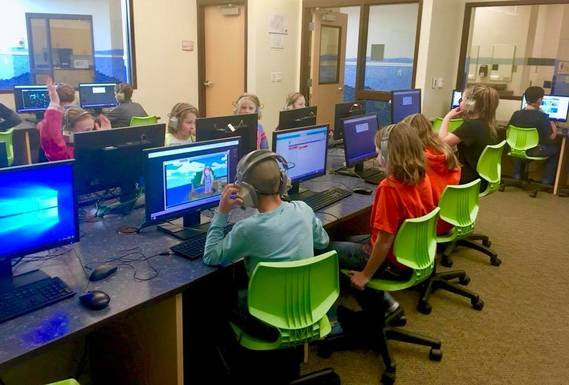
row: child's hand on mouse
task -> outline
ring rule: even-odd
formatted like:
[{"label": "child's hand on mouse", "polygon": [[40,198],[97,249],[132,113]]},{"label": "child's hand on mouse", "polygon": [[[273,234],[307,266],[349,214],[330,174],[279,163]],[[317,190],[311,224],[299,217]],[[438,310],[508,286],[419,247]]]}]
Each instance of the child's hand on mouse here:
[{"label": "child's hand on mouse", "polygon": [[235,206],[239,205],[243,205],[243,200],[238,196],[239,189],[237,185],[233,184],[227,184],[224,189],[222,193],[218,209],[218,212],[222,214],[228,214]]}]

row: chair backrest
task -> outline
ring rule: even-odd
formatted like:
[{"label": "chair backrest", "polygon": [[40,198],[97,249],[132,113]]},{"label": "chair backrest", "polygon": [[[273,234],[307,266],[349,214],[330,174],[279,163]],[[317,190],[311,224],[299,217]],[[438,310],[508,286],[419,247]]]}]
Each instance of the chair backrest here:
[{"label": "chair backrest", "polygon": [[477,164],[477,171],[481,178],[482,178],[488,182],[486,189],[480,193],[481,196],[485,196],[496,191],[499,188],[501,179],[501,161],[503,150],[506,142],[505,140],[495,145],[487,145],[480,157]]},{"label": "chair backrest", "polygon": [[8,130],[3,132],[0,132],[0,141],[5,143],[8,162],[8,165],[12,165],[14,160],[13,143],[13,136],[14,128],[12,128]]},{"label": "chair backrest", "polygon": [[480,178],[467,184],[457,185],[448,185],[443,192],[439,201],[440,218],[454,226],[454,230],[459,237],[463,237],[473,232],[479,208],[479,198]]},{"label": "chair backrest", "polygon": [[[451,119],[449,122],[448,132],[453,132],[459,127],[463,124],[464,120],[461,118],[457,118],[455,119]],[[438,117],[433,120],[432,124],[434,133],[439,131],[442,124],[443,118],[439,117]]]},{"label": "chair backrest", "polygon": [[507,129],[507,133],[506,140],[511,149],[510,151],[510,155],[525,158],[526,156],[526,150],[536,147],[539,143],[539,134],[536,128],[523,128],[511,125],[509,125]]},{"label": "chair backrest", "polygon": [[420,274],[424,271],[430,272],[433,266],[436,253],[436,225],[440,209],[437,207],[429,213],[420,217],[405,220],[400,227],[395,238],[393,250],[398,262],[413,269],[416,273]]},{"label": "chair backrest", "polygon": [[336,300],[339,294],[339,282],[338,257],[336,251],[331,251],[321,255],[301,260],[281,262],[262,262],[257,265],[249,281],[248,300],[248,308],[250,313],[257,318],[278,329],[280,333],[281,345],[289,345],[298,344],[321,338],[319,327],[320,321],[326,314]]},{"label": "chair backrest", "polygon": [[158,117],[154,115],[149,115],[151,116],[139,117],[135,116],[131,117],[130,124],[130,126],[136,126],[145,125],[156,124],[158,121]]}]

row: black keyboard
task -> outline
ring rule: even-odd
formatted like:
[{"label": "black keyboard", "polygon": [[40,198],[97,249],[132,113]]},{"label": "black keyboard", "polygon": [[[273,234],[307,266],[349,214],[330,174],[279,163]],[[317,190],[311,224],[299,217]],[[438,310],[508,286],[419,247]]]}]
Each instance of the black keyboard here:
[{"label": "black keyboard", "polygon": [[[192,260],[202,257],[204,253],[205,244],[207,235],[207,232],[203,232],[193,237],[170,248],[171,251],[179,255]],[[232,228],[234,224],[230,224],[224,227],[224,234],[226,235]]]},{"label": "black keyboard", "polygon": [[21,286],[9,291],[0,293],[0,323],[28,313],[41,308],[70,297],[75,294],[59,277],[47,278]]},{"label": "black keyboard", "polygon": [[338,188],[332,188],[315,194],[308,197],[302,199],[306,204],[312,208],[315,212],[333,204],[353,194],[350,191]]},{"label": "black keyboard", "polygon": [[378,172],[374,174],[369,174],[365,176],[361,177],[368,183],[377,185],[385,178],[385,174],[382,172]]}]

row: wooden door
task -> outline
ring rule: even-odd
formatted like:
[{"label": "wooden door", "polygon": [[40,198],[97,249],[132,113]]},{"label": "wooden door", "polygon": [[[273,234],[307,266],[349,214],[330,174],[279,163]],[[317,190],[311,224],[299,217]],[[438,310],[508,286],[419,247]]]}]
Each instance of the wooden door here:
[{"label": "wooden door", "polygon": [[324,10],[315,10],[313,14],[313,35],[311,51],[312,62],[311,67],[311,77],[310,104],[318,106],[317,123],[334,123],[334,106],[342,101],[343,97],[344,76],[346,47],[347,25],[348,15]]},{"label": "wooden door", "polygon": [[204,36],[203,69],[201,79],[200,108],[202,116],[219,116],[232,114],[233,110],[232,102],[245,91],[245,62],[246,58],[245,11],[245,5],[211,5],[203,7],[203,30]]}]

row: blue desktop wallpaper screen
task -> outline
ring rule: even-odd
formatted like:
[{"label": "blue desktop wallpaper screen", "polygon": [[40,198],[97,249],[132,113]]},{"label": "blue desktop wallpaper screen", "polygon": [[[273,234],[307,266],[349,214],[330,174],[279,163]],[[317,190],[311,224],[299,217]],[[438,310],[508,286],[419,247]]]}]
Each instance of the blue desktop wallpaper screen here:
[{"label": "blue desktop wallpaper screen", "polygon": [[74,241],[76,230],[73,183],[73,172],[72,165],[70,163],[45,167],[14,168],[0,173],[0,258],[20,256]]}]

